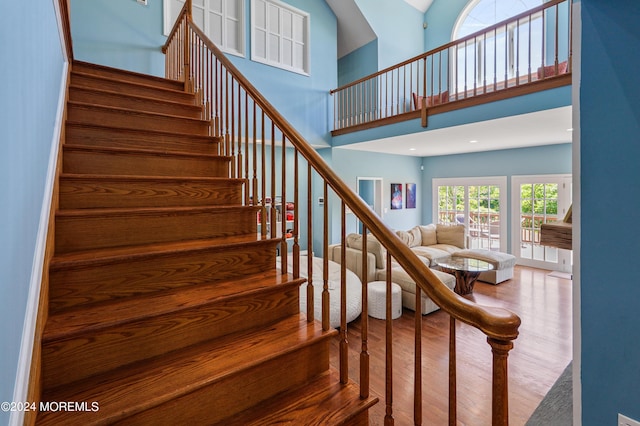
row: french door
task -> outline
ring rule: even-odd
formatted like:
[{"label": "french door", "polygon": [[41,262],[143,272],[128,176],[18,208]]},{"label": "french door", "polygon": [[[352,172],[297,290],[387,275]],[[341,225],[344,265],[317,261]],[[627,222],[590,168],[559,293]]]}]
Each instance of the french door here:
[{"label": "french door", "polygon": [[467,244],[469,248],[480,248],[497,251],[507,251],[507,239],[506,210],[502,208],[507,206],[507,182],[506,177],[479,177],[477,178],[451,178],[433,179],[433,190],[434,222],[444,224],[465,224],[467,232]]},{"label": "french door", "polygon": [[542,224],[562,221],[571,204],[571,175],[540,175],[538,176],[512,176],[512,210],[513,214],[512,227],[512,243],[513,253],[518,259],[518,264],[566,272],[570,272],[572,264],[572,251],[540,245],[540,229]]}]

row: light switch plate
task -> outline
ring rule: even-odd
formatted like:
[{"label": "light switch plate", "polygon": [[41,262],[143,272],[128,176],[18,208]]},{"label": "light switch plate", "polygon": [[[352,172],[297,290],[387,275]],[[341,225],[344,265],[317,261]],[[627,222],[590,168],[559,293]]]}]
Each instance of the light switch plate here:
[{"label": "light switch plate", "polygon": [[619,413],[618,416],[618,426],[640,426],[640,422],[637,421],[629,418]]},{"label": "light switch plate", "polygon": [[141,4],[146,6],[148,4],[148,0],[137,0],[137,2]]}]

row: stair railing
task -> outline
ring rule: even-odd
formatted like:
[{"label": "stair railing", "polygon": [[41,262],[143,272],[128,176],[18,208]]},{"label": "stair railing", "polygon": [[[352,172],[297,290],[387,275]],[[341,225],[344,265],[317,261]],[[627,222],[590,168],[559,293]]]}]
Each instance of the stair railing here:
[{"label": "stair railing", "polygon": [[334,97],[334,134],[340,134],[343,129],[355,130],[419,117],[422,110],[444,111],[469,106],[486,98],[493,100],[540,90],[570,83],[571,65],[571,21],[572,9],[570,0],[551,0],[542,5],[474,33],[330,91]]},{"label": "stair railing", "polygon": [[[244,203],[261,206],[257,221],[258,232],[265,238],[279,238],[280,265],[283,274],[291,272],[294,277],[300,277],[300,258],[303,246],[309,256],[323,257],[322,283],[314,283],[313,262],[307,261],[307,319],[314,322],[314,285],[322,286],[322,327],[327,331],[330,327],[328,269],[328,254],[330,240],[339,239],[342,250],[340,294],[339,358],[341,383],[349,381],[346,309],[346,244],[347,214],[352,213],[364,226],[363,249],[366,254],[369,231],[387,250],[387,295],[391,290],[391,261],[397,262],[416,282],[416,306],[420,306],[422,291],[450,315],[449,424],[456,424],[456,365],[455,360],[456,320],[471,325],[486,335],[493,354],[492,393],[492,421],[494,425],[508,425],[507,356],[518,334],[520,318],[507,310],[479,305],[454,293],[390,230],[362,200],[331,168],[297,130],[293,128],[191,20],[189,10],[191,1],[187,1],[163,50],[167,55],[167,77],[184,81],[186,89],[195,91],[205,107],[205,118],[212,123],[211,134],[220,137],[219,153],[233,158],[229,173],[231,177],[243,178],[248,183],[244,195]],[[387,296],[386,355],[385,424],[393,424],[393,387],[391,298]],[[415,319],[414,419],[416,425],[422,422],[421,312],[418,308]],[[351,378],[360,384],[360,395],[365,399],[370,393],[368,359],[368,315],[362,315],[359,378]],[[335,203],[340,207],[340,231],[331,228],[329,205]],[[362,288],[363,312],[367,312],[366,256],[363,256],[364,281]],[[293,221],[284,216],[288,212],[293,215]],[[291,203],[289,212],[285,208],[287,202]],[[319,210],[313,200],[323,206]],[[321,227],[321,236],[315,235]]]}]

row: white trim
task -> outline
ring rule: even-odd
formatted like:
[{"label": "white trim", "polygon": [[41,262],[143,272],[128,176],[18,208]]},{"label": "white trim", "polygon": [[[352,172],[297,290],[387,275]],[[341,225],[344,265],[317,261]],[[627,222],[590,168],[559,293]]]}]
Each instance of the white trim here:
[{"label": "white trim", "polygon": [[[27,401],[28,391],[37,318],[45,253],[49,219],[56,173],[58,152],[63,123],[63,117],[66,95],[66,86],[69,68],[69,64],[66,54],[66,46],[63,35],[61,37],[61,44],[65,59],[62,71],[57,111],[54,129],[52,137],[50,154],[40,217],[32,266],[28,298],[25,315],[13,397],[13,401]],[[9,420],[9,426],[21,426],[24,421],[24,411],[12,411]],[[59,9],[55,6],[58,21],[59,30],[62,34],[62,28]],[[53,0],[54,6],[58,1]]]},{"label": "white trim", "polygon": [[581,17],[581,1],[573,1],[572,6],[572,78],[572,113],[573,117],[572,152],[573,197],[572,206],[572,243],[574,258],[572,287],[573,291],[572,305],[573,309],[573,365],[573,425],[577,426],[582,425],[582,395],[581,372],[581,258],[581,170],[580,157],[581,153],[580,134],[580,95],[582,30]]}]

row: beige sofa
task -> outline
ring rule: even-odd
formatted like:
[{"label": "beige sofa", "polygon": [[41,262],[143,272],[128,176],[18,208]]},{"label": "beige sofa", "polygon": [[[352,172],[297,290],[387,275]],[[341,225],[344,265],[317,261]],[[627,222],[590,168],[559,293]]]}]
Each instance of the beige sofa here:
[{"label": "beige sofa", "polygon": [[[407,231],[395,231],[399,238],[429,267],[436,267],[436,261],[451,256],[458,256],[485,260],[494,265],[494,270],[481,273],[478,279],[494,284],[504,281],[513,277],[513,268],[515,264],[515,257],[509,254],[479,249],[466,249],[465,226],[455,226],[430,224],[425,226],[417,226]],[[367,281],[386,280],[386,249],[371,235],[367,240]],[[346,267],[363,279],[362,262],[362,236],[358,234],[349,234],[345,240],[346,252]],[[391,269],[392,281],[400,285],[403,290],[403,306],[415,311],[415,283],[402,268],[394,262]],[[424,315],[439,308],[423,293],[421,301],[421,310]],[[452,290],[455,285],[455,278],[451,275],[434,269],[434,273]],[[341,244],[329,245],[329,259],[341,263]]]}]

